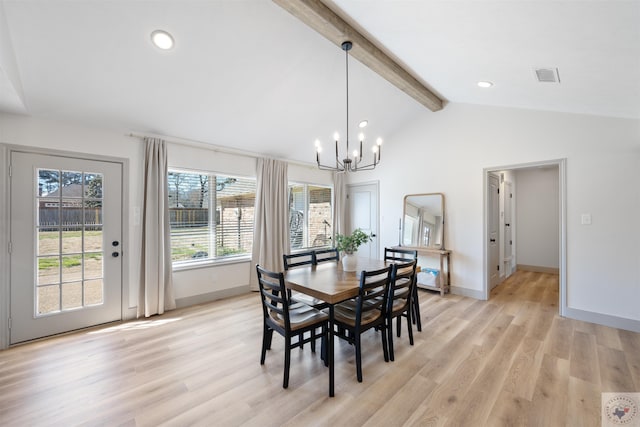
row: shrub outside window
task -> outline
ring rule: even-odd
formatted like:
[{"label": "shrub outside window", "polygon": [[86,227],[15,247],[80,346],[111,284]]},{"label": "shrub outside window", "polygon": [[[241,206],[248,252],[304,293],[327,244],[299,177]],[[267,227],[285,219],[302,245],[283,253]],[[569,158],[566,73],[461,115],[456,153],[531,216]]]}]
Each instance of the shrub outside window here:
[{"label": "shrub outside window", "polygon": [[333,232],[332,223],[332,188],[318,185],[289,183],[289,205],[290,245],[292,251],[299,249],[323,247],[331,246]]},{"label": "shrub outside window", "polygon": [[200,262],[204,260],[215,260],[249,256],[252,252],[256,179],[192,172],[169,171],[168,176],[169,209],[170,219],[172,259],[174,266]]}]

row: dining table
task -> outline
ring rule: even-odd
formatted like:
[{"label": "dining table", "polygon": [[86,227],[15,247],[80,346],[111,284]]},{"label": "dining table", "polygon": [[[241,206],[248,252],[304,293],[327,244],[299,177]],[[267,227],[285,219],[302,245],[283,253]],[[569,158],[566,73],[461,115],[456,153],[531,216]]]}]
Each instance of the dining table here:
[{"label": "dining table", "polygon": [[358,296],[361,272],[382,269],[391,263],[385,260],[358,257],[355,271],[344,271],[342,263],[338,261],[325,262],[313,265],[295,268],[285,271],[284,278],[286,286],[291,289],[314,297],[327,303],[329,310],[329,337],[327,345],[327,352],[329,372],[329,396],[334,397],[334,306],[339,303]]}]

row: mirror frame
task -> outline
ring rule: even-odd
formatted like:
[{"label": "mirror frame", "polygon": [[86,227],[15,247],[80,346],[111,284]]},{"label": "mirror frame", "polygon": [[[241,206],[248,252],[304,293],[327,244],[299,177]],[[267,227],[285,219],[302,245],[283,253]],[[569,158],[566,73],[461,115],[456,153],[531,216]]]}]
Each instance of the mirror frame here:
[{"label": "mirror frame", "polygon": [[[438,250],[445,250],[445,197],[444,193],[420,193],[416,194],[408,194],[404,196],[403,201],[403,213],[401,222],[402,226],[400,231],[400,235],[399,246],[414,248],[422,250],[427,250],[431,249]],[[405,230],[405,223],[407,202],[407,198],[419,196],[441,196],[441,201],[442,213],[440,225],[442,229],[442,237],[440,245],[430,246],[417,245],[415,246],[406,246],[402,245],[403,238]]]}]

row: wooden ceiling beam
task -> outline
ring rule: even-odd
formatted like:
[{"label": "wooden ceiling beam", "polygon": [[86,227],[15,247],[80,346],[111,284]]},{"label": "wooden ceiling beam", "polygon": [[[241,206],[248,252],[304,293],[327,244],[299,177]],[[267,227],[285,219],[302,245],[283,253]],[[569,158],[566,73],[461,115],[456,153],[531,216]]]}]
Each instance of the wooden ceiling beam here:
[{"label": "wooden ceiling beam", "polygon": [[426,107],[435,112],[441,110],[444,104],[443,100],[429,89],[359,32],[319,0],[272,0],[278,5],[289,12],[303,22],[340,47],[344,41],[350,41],[354,44],[349,54],[355,58]]}]

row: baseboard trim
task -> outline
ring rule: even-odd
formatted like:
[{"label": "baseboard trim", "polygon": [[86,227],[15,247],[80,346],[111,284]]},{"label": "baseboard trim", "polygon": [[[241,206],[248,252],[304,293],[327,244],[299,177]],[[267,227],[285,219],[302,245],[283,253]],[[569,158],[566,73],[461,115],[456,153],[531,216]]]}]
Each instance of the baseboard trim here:
[{"label": "baseboard trim", "polygon": [[607,326],[619,329],[622,329],[640,333],[640,320],[635,320],[593,312],[586,311],[578,309],[566,307],[564,311],[564,315],[569,318]]},{"label": "baseboard trim", "polygon": [[243,294],[249,293],[250,291],[249,285],[241,286],[197,295],[178,299],[176,299],[176,308],[181,308],[206,303],[225,298],[227,298]]},{"label": "baseboard trim", "polygon": [[487,300],[484,296],[484,292],[481,290],[476,290],[454,286],[450,286],[450,292],[455,295],[458,295],[472,298],[480,300]]},{"label": "baseboard trim", "polygon": [[548,267],[517,264],[516,269],[518,270],[534,272],[546,273],[555,274],[559,274],[559,268]]}]

